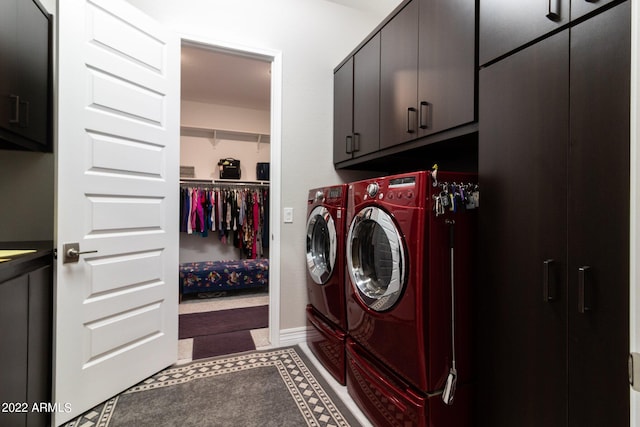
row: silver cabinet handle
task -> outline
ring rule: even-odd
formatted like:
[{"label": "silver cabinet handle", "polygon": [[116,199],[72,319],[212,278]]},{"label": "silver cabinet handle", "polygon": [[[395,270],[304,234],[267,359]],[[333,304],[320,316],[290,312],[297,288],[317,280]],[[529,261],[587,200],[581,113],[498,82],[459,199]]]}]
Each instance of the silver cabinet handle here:
[{"label": "silver cabinet handle", "polygon": [[559,1],[557,0],[549,0],[548,3],[548,14],[545,16],[552,21],[559,21],[561,20],[560,13],[560,8]]}]

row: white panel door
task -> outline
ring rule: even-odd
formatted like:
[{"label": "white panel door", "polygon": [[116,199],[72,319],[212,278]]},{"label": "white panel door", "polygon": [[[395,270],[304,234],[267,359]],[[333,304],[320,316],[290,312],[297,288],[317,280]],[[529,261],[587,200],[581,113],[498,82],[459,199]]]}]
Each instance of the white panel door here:
[{"label": "white panel door", "polygon": [[[65,0],[58,2],[58,118],[56,236],[58,256],[56,266],[54,400],[72,411],[56,413],[54,422],[58,425],[100,403],[173,363],[177,360],[178,293],[179,127],[179,39],[123,0]],[[78,257],[77,262],[64,262],[63,244],[78,242],[80,251],[92,251]]]}]

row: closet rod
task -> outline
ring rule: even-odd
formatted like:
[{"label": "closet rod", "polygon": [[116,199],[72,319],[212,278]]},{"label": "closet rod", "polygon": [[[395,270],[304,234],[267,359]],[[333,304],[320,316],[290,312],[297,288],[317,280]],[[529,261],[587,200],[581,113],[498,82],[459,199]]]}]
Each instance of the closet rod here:
[{"label": "closet rod", "polygon": [[262,187],[270,187],[269,181],[252,181],[248,180],[246,181],[223,179],[212,180],[198,179],[181,179],[180,182],[181,185],[209,185],[213,186],[217,185],[222,186],[239,186]]}]

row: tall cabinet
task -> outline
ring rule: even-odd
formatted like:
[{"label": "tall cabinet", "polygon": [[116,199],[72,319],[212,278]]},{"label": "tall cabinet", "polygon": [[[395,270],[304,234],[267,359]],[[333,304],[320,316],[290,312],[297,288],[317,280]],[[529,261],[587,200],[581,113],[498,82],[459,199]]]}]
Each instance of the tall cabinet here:
[{"label": "tall cabinet", "polygon": [[627,363],[629,347],[629,143],[630,1],[613,3],[585,21],[569,24],[566,28],[481,69],[479,97],[479,170],[483,191],[480,219],[480,279],[478,289],[478,321],[477,364],[479,394],[476,417],[479,426],[629,426]]}]

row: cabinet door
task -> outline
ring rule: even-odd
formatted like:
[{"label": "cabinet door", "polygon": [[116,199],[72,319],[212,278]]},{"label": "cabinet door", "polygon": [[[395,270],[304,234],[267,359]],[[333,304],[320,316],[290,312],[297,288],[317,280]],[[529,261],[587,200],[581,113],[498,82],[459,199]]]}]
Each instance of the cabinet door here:
[{"label": "cabinet door", "polygon": [[478,323],[477,359],[478,390],[488,391],[478,393],[476,420],[485,427],[540,426],[559,426],[566,422],[566,327],[566,284],[563,272],[566,268],[566,180],[568,130],[568,60],[569,33],[563,31],[480,71],[479,112],[479,172],[482,188],[482,206],[478,213],[481,247],[479,258],[480,279],[477,291]]},{"label": "cabinet door", "polygon": [[9,77],[15,75],[14,65],[15,63],[17,39],[16,35],[17,5],[15,0],[0,2],[0,77],[0,117],[0,128],[5,129],[11,129],[11,122],[15,117],[15,111],[16,105],[14,99],[10,96],[15,95],[12,85],[12,82]]},{"label": "cabinet door", "polygon": [[571,5],[571,19],[574,20],[603,6],[607,4],[611,3],[616,0],[572,0]]},{"label": "cabinet door", "polygon": [[475,113],[475,0],[422,0],[420,4],[419,46],[418,114],[419,135],[424,136],[474,121]]},{"label": "cabinet door", "polygon": [[334,73],[334,136],[333,159],[334,163],[338,163],[352,158],[353,146],[353,137],[352,133],[353,123],[353,57],[346,62]]},{"label": "cabinet door", "polygon": [[381,29],[381,48],[380,137],[380,148],[390,147],[417,138],[417,87],[419,2],[415,0],[408,4],[390,21]]},{"label": "cabinet door", "polygon": [[[24,275],[0,284],[0,398],[0,403],[14,403],[18,404],[26,402],[27,390],[28,304],[28,276]],[[26,419],[26,412],[19,406],[6,411],[0,411],[0,425],[4,426],[25,425]]]},{"label": "cabinet door", "polygon": [[17,71],[19,78],[16,89],[21,98],[18,104],[19,112],[19,123],[13,128],[15,132],[36,143],[44,146],[48,145],[49,89],[49,20],[32,0],[19,0],[18,5],[18,20],[20,27],[18,32]]},{"label": "cabinet door", "polygon": [[[30,405],[41,402],[49,402],[51,398],[51,386],[52,322],[52,291],[53,287],[52,280],[53,275],[51,266],[46,266],[29,273],[29,304],[28,315],[29,319],[28,348],[27,393],[27,401]],[[49,425],[49,413],[35,411],[27,413],[27,427]]]},{"label": "cabinet door", "polygon": [[480,10],[480,22],[479,63],[482,65],[560,27],[569,22],[569,0],[519,0],[515,1],[495,0],[482,0]]},{"label": "cabinet door", "polygon": [[[569,426],[629,426],[629,387],[627,383],[627,360],[629,349],[629,167],[630,20],[630,0],[574,27],[571,34],[571,140],[569,162],[569,307]],[[586,305],[585,310],[579,309],[582,299]]]},{"label": "cabinet door", "polygon": [[380,135],[379,130],[380,86],[380,34],[378,33],[359,50],[354,56],[353,109],[353,120],[354,158],[379,150]]}]

